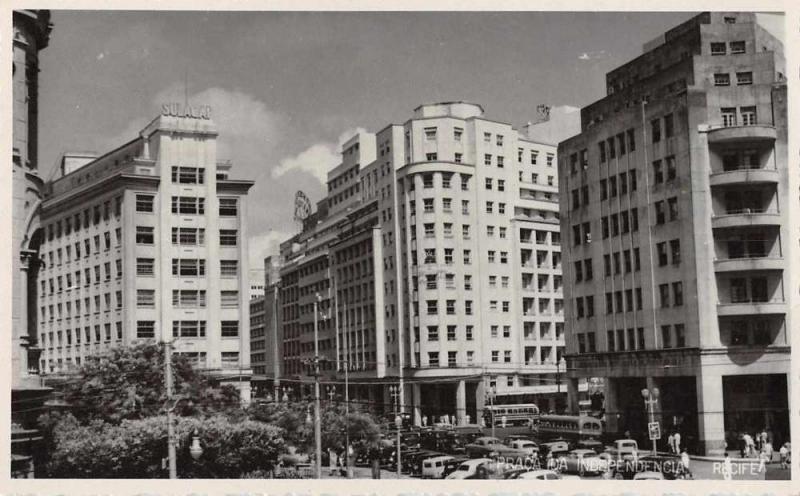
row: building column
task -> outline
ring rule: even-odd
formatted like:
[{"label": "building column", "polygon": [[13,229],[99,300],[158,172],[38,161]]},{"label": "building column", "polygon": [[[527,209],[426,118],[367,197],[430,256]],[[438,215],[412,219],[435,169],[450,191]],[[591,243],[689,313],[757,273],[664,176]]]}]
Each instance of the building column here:
[{"label": "building column", "polygon": [[574,415],[579,413],[579,397],[578,378],[567,378],[567,407],[568,413]]},{"label": "building column", "polygon": [[411,384],[412,393],[413,419],[414,425],[418,426],[422,426],[421,403],[421,388],[420,384],[416,383]]},{"label": "building column", "polygon": [[557,413],[557,396],[550,396],[548,399],[548,411],[552,412]]},{"label": "building column", "polygon": [[706,455],[719,456],[723,454],[725,449],[724,416],[723,412],[724,407],[722,377],[718,375],[698,375],[696,379],[699,441],[698,449]]},{"label": "building column", "polygon": [[604,395],[605,427],[605,431],[608,433],[619,433],[619,428],[618,415],[620,414],[617,393],[618,386],[613,378],[606,377],[604,383]]},{"label": "building column", "polygon": [[457,425],[462,425],[465,423],[466,411],[466,384],[464,379],[458,381],[457,385],[456,394],[456,419]]},{"label": "building column", "polygon": [[483,380],[479,380],[475,385],[476,389],[475,395],[476,407],[476,418],[472,420],[474,424],[480,425],[483,418],[486,398],[485,397],[485,384]]}]

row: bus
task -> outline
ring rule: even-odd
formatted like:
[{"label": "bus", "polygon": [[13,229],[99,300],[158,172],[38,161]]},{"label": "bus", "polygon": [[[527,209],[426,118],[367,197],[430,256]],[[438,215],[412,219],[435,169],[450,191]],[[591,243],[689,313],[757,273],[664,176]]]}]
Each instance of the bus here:
[{"label": "bus", "polygon": [[603,430],[602,422],[597,418],[585,415],[541,415],[536,426],[538,434],[546,438],[557,438],[574,439],[578,440],[583,439],[598,439],[602,436]]},{"label": "bus", "polygon": [[535,404],[504,404],[502,405],[484,405],[484,417],[486,421],[486,425],[490,425],[493,420],[495,426],[502,426],[504,418],[506,426],[534,426],[540,414],[539,407]]}]

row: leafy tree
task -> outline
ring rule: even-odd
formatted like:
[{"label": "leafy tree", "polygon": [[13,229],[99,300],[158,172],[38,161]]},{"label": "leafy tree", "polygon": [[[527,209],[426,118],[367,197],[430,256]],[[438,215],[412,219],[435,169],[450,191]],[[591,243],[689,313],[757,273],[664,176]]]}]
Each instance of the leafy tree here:
[{"label": "leafy tree", "polygon": [[[164,369],[164,345],[153,343],[143,343],[131,346],[114,348],[108,354],[89,357],[75,376],[71,378],[61,386],[64,399],[72,406],[75,417],[82,423],[97,419],[116,424],[126,419],[139,419],[163,414],[167,403]],[[205,414],[230,411],[239,407],[239,391],[228,385],[217,387],[207,375],[197,372],[185,357],[173,355],[172,359],[175,398],[182,397],[187,400],[179,402],[175,412],[179,415]]]},{"label": "leafy tree", "polygon": [[[48,476],[58,478],[163,478],[169,475],[161,463],[167,454],[167,420],[164,416],[133,420],[125,420],[116,425],[97,420],[81,426],[68,416],[58,421],[54,430],[54,441],[50,459],[46,467]],[[178,418],[176,428],[179,445],[177,452],[178,475],[182,478],[237,478],[247,473],[270,473],[284,449],[281,429],[251,420],[232,422],[221,415],[205,418]],[[192,458],[189,450],[196,431],[204,452],[197,461]]]}]

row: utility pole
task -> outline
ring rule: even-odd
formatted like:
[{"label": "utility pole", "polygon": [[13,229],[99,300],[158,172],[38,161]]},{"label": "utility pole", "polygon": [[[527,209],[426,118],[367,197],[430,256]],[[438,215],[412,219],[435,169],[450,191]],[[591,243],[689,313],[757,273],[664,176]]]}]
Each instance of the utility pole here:
[{"label": "utility pole", "polygon": [[347,478],[350,478],[349,451],[350,451],[349,436],[349,359],[345,359],[344,363],[345,367],[345,419],[346,423],[345,436],[345,469]]},{"label": "utility pole", "polygon": [[171,360],[172,356],[171,349],[171,342],[165,340],[164,345],[165,376],[167,399],[168,408],[167,412],[168,432],[168,452],[169,474],[169,479],[177,479],[177,474],[175,436],[173,409],[171,405],[173,393],[173,381]]},{"label": "utility pole", "polygon": [[321,452],[321,421],[320,392],[320,386],[319,379],[320,375],[319,360],[318,333],[318,305],[319,295],[317,295],[317,300],[314,301],[314,360],[315,392],[315,420],[314,424],[316,453],[316,478],[321,480],[321,465],[322,461]]}]

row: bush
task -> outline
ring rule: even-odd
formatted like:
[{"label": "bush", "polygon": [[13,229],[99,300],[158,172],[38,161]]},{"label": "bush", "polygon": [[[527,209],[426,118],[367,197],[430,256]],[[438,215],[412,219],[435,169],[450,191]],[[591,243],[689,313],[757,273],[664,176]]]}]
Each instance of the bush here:
[{"label": "bush", "polygon": [[[53,435],[51,458],[46,468],[48,477],[63,478],[167,478],[169,470],[162,468],[162,461],[167,455],[167,417],[152,417],[141,420],[124,420],[118,425],[98,421],[82,426],[76,424],[73,418],[67,416],[50,429]],[[222,417],[203,418],[178,418],[176,427],[178,477],[237,478],[245,473],[271,470],[284,450],[282,431],[275,427],[249,420],[233,423]],[[194,432],[198,433],[203,451],[199,460],[193,460],[189,452]]]}]

